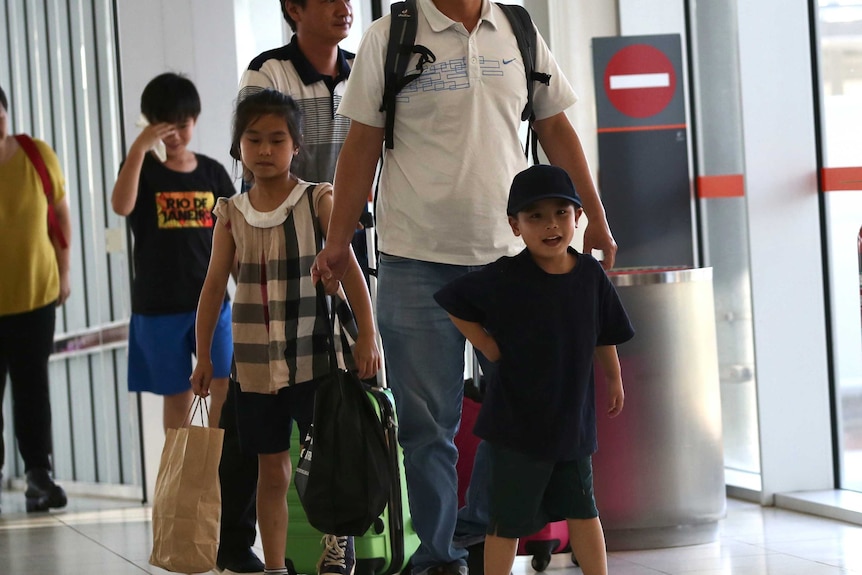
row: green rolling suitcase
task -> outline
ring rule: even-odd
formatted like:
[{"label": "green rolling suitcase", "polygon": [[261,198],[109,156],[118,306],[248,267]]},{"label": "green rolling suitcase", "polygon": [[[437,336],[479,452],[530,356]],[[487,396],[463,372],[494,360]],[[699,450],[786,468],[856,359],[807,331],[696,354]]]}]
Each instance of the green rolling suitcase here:
[{"label": "green rolling suitcase", "polygon": [[[419,545],[419,540],[411,524],[403,465],[403,454],[397,439],[397,422],[391,390],[379,388],[369,388],[368,393],[377,409],[390,449],[390,460],[394,480],[389,502],[383,513],[364,536],[354,538],[356,561],[356,575],[392,575],[401,572]],[[292,575],[316,573],[317,563],[324,550],[322,540],[323,534],[309,525],[294,485],[290,486],[287,498],[289,510],[288,532],[285,551],[289,571]],[[300,441],[298,429],[295,425],[291,443],[291,459],[294,471],[298,463],[300,451]]]}]

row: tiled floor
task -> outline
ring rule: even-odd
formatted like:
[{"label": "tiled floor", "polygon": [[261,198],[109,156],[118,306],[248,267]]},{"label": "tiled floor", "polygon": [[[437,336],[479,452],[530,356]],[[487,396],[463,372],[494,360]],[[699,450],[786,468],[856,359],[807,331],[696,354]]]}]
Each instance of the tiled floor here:
[{"label": "tiled floor", "polygon": [[[720,540],[710,544],[665,549],[611,553],[609,557],[610,574],[615,575],[827,575],[862,573],[862,527],[780,509],[766,508],[736,500],[729,500],[727,517],[720,523]],[[47,514],[25,514],[22,493],[3,493],[0,520],[0,575],[139,575],[143,573],[161,574],[166,572],[148,565],[151,535],[148,510],[140,505],[108,500],[73,498],[67,510]],[[567,555],[555,555],[547,571],[548,575],[578,575],[581,571],[571,565]],[[519,558],[514,575],[532,574],[528,558]]]}]

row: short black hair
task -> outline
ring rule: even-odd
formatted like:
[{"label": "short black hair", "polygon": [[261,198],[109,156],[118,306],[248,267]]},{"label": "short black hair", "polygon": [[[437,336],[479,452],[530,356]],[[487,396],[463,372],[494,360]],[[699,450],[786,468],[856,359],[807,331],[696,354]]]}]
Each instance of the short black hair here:
[{"label": "short black hair", "polygon": [[288,24],[293,32],[296,32],[296,23],[290,16],[288,12],[287,5],[290,3],[295,4],[304,9],[306,5],[306,0],[279,0],[281,7],[284,19]]},{"label": "short black hair", "polygon": [[0,88],[0,104],[4,109],[8,111],[8,101],[5,93],[2,88],[1,86]]},{"label": "short black hair", "polygon": [[190,118],[196,120],[201,110],[201,104],[199,95],[195,86],[189,79],[182,75],[174,73],[164,73],[152,79],[143,90],[141,97],[141,112],[150,123],[166,122],[171,123],[178,123]]}]

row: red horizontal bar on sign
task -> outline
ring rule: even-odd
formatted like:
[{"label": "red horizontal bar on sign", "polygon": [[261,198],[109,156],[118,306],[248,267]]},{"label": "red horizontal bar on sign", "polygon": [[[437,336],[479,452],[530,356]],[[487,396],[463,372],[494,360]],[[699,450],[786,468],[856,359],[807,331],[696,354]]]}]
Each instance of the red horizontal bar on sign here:
[{"label": "red horizontal bar on sign", "polygon": [[823,168],[821,172],[822,178],[822,191],[825,192],[835,191],[862,190],[862,167],[844,167],[842,168]]},{"label": "red horizontal bar on sign", "polygon": [[741,174],[731,174],[727,175],[699,176],[697,179],[697,189],[698,197],[702,199],[740,197],[744,197],[744,176]]},{"label": "red horizontal bar on sign", "polygon": [[639,131],[664,130],[679,129],[687,129],[687,124],[673,124],[671,125],[661,125],[639,126],[624,127],[602,128],[597,129],[598,134],[599,133],[630,132]]}]

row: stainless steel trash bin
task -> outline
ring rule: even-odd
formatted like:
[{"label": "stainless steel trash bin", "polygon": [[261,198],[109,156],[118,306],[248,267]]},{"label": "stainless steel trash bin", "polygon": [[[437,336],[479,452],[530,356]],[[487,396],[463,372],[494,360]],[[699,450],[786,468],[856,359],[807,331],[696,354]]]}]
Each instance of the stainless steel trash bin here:
[{"label": "stainless steel trash bin", "polygon": [[712,279],[712,268],[621,270],[610,275],[637,331],[634,339],[618,347],[626,396],[624,410],[615,420],[605,416],[606,395],[600,369],[596,370],[596,389],[599,451],[593,457],[595,494],[609,550],[638,549],[679,546],[715,541],[718,535],[718,521],[725,515],[726,507],[719,380]]}]

